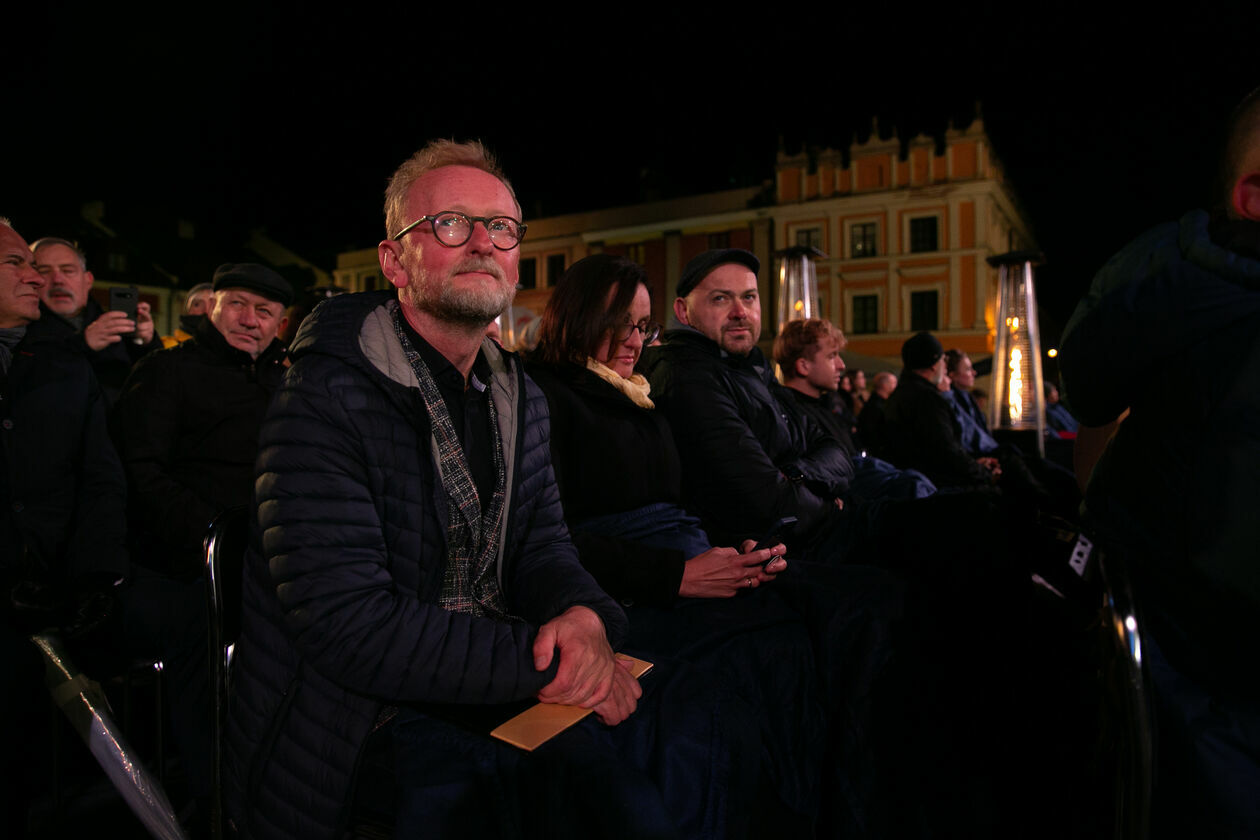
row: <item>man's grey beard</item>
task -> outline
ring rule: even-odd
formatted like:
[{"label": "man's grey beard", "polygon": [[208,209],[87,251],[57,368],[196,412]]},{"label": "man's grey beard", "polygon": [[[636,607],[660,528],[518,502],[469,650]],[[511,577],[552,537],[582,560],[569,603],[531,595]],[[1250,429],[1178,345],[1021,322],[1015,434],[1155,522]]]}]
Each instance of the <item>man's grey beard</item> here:
[{"label": "man's grey beard", "polygon": [[515,286],[507,284],[503,269],[491,259],[470,258],[456,265],[451,272],[451,276],[465,271],[484,271],[498,278],[502,285],[474,289],[457,288],[443,281],[433,295],[429,278],[423,276],[399,290],[403,302],[442,321],[467,327],[483,328],[500,315],[511,303],[515,294]]}]

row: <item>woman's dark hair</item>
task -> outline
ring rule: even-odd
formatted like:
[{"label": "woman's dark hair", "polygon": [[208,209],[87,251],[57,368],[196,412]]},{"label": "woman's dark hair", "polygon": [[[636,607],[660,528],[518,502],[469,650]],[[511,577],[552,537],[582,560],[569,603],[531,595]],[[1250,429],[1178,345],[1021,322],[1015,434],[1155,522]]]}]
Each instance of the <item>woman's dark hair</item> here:
[{"label": "woman's dark hair", "polygon": [[[546,363],[571,363],[584,365],[612,329],[620,325],[640,285],[647,288],[647,276],[644,267],[626,258],[605,254],[595,254],[578,261],[567,270],[554,289],[541,319],[538,346],[531,355],[533,359]],[[608,301],[610,289],[615,288],[610,305]]]},{"label": "woman's dark hair", "polygon": [[951,374],[957,371],[960,364],[963,358],[968,357],[968,354],[960,349],[949,349],[945,354],[947,372]]}]

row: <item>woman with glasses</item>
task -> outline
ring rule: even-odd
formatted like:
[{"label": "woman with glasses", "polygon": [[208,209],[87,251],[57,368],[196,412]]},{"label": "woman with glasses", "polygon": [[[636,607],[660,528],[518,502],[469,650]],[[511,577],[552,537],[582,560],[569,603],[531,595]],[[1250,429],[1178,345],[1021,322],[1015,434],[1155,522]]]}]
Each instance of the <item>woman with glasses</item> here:
[{"label": "woman with glasses", "polygon": [[563,508],[582,562],[604,589],[626,607],[631,626],[626,648],[645,658],[664,657],[685,660],[729,681],[761,721],[765,770],[783,805],[772,817],[779,821],[796,819],[806,829],[817,813],[825,723],[809,634],[798,614],[773,591],[775,577],[787,567],[782,543],[755,550],[750,540],[741,547],[712,547],[698,521],[681,509],[679,459],[667,420],[654,410],[646,379],[633,371],[643,347],[657,337],[643,268],[628,260],[601,253],[575,263],[556,286],[542,319],[540,340],[527,369],[547,395],[551,416],[551,447]]}]

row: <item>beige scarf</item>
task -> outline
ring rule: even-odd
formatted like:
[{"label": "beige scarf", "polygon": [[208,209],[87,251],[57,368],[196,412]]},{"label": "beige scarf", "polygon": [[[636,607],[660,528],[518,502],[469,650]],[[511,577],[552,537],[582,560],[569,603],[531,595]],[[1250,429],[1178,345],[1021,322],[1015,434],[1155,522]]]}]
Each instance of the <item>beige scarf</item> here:
[{"label": "beige scarf", "polygon": [[654,409],[654,402],[649,398],[650,384],[642,374],[635,373],[628,379],[592,358],[588,357],[587,368],[602,379],[615,387],[640,407],[646,409]]}]

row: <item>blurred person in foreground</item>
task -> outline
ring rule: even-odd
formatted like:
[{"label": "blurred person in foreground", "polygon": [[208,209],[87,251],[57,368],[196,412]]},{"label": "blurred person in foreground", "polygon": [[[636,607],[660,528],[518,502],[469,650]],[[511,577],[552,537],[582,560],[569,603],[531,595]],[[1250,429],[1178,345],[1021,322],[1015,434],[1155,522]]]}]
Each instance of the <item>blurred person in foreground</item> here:
[{"label": "blurred person in foreground", "polygon": [[[1244,657],[1260,643],[1260,485],[1260,203],[1260,91],[1246,97],[1228,121],[1215,206],[1150,230],[1122,250],[1101,269],[1065,329],[1059,356],[1064,401],[1081,424],[1077,434],[1078,476],[1088,478],[1083,509],[1104,548],[1126,557],[1145,618],[1143,652],[1156,688],[1159,755],[1152,825],[1160,836],[1260,836],[1260,676]],[[1194,381],[1197,387],[1174,412],[1168,409],[1167,382]]]}]

